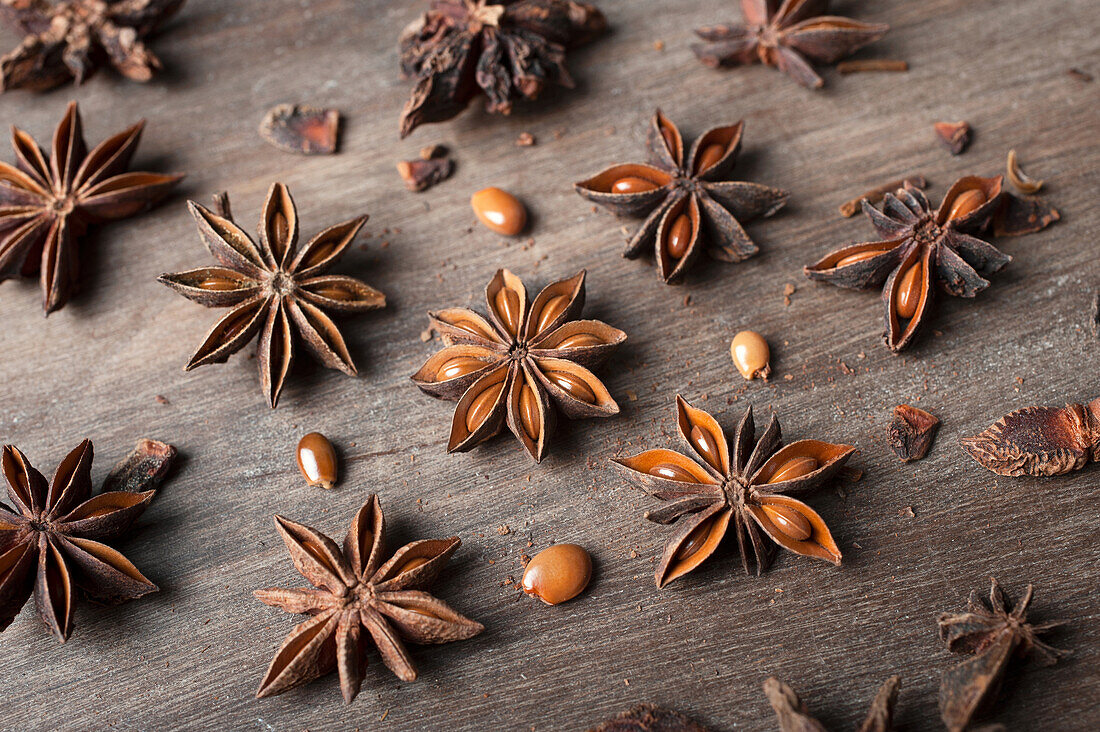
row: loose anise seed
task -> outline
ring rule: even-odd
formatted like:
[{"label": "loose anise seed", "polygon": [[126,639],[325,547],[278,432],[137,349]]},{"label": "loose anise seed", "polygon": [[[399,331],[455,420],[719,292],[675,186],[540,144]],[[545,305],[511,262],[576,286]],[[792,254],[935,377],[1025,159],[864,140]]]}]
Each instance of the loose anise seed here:
[{"label": "loose anise seed", "polygon": [[917,311],[921,294],[923,289],[923,262],[917,261],[902,275],[895,296],[895,307],[897,314],[900,318],[908,320],[914,317]]},{"label": "loose anise seed", "polygon": [[724,155],[726,151],[726,146],[720,143],[711,143],[705,147],[699,155],[696,162],[695,171],[697,174],[707,169],[719,161]]},{"label": "loose anise seed", "polygon": [[665,241],[665,250],[671,258],[678,260],[686,253],[692,237],[693,231],[691,219],[686,213],[681,213],[667,230]]},{"label": "loose anise seed", "polygon": [[198,286],[201,289],[211,291],[229,291],[239,288],[241,283],[237,280],[231,278],[218,276],[208,276],[201,281]]},{"label": "loose anise seed", "polygon": [[478,219],[488,228],[497,233],[509,236],[518,234],[524,229],[527,219],[527,214],[524,205],[513,195],[495,187],[489,187],[474,193],[471,199],[471,205]]},{"label": "loose anise seed", "polygon": [[689,558],[699,551],[709,536],[713,522],[713,518],[704,521],[691,531],[673,557],[677,560],[681,561]]},{"label": "loose anise seed", "polygon": [[323,435],[317,432],[311,432],[302,437],[298,444],[296,453],[298,467],[309,485],[332,489],[337,479],[337,460],[335,451],[330,441]]},{"label": "loose anise seed", "polygon": [[575,398],[589,404],[595,404],[597,400],[595,393],[590,389],[588,385],[573,375],[564,371],[552,370],[544,371],[546,377],[557,386]]},{"label": "loose anise seed", "polygon": [[650,468],[648,472],[653,475],[671,480],[694,483],[698,482],[690,472],[679,466],[672,463],[658,463]]},{"label": "loose anise seed", "polygon": [[539,438],[541,422],[537,398],[534,392],[528,384],[524,383],[521,389],[519,400],[521,422],[524,430],[531,440],[537,442]]},{"label": "loose anise seed", "polygon": [[536,329],[536,333],[542,333],[549,324],[564,312],[570,301],[569,295],[558,295],[545,303],[539,315]]},{"label": "loose anise seed", "polygon": [[849,255],[837,261],[834,267],[840,267],[869,259],[883,252],[876,250],[869,250]]},{"label": "loose anise seed", "polygon": [[465,424],[468,432],[474,432],[485,420],[489,415],[497,400],[504,385],[504,379],[490,384],[470,402],[466,415]]},{"label": "loose anise seed", "polygon": [[467,356],[458,356],[449,359],[440,366],[436,374],[436,381],[443,381],[460,377],[473,372],[486,366],[486,362],[476,358]]},{"label": "loose anise seed", "polygon": [[627,176],[614,182],[611,188],[611,192],[621,194],[639,193],[654,190],[659,187],[658,184],[650,180],[637,176]]},{"label": "loose anise seed", "polygon": [[597,335],[586,333],[577,333],[562,340],[556,347],[560,349],[586,347],[600,345],[604,342]]},{"label": "loose anise seed", "polygon": [[971,213],[986,202],[986,197],[984,192],[979,189],[970,189],[960,194],[956,199],[952,206],[948,215],[948,220],[952,220],[961,218]]},{"label": "loose anise seed", "polygon": [[730,350],[731,357],[735,365],[743,377],[747,380],[751,380],[757,377],[767,379],[770,373],[769,361],[770,357],[770,349],[765,339],[759,334],[753,331],[741,331],[735,335],[731,343]]},{"label": "loose anise seed", "polygon": [[801,456],[790,459],[781,465],[767,482],[768,484],[772,484],[794,479],[811,473],[819,467],[819,463],[815,458],[807,456]]},{"label": "loose anise seed", "polygon": [[527,565],[522,580],[523,591],[537,597],[547,604],[554,605],[570,600],[580,594],[590,581],[592,572],[591,556],[584,548],[574,544],[555,544],[535,555]]},{"label": "loose anise seed", "polygon": [[763,511],[776,527],[786,535],[797,541],[804,541],[812,535],[812,526],[808,519],[794,509],[787,506],[766,504],[762,506]]},{"label": "loose anise seed", "polygon": [[697,425],[691,427],[690,435],[691,443],[696,447],[707,462],[713,467],[718,470],[722,471],[719,449],[714,437],[710,432]]},{"label": "loose anise seed", "polygon": [[520,319],[520,299],[518,293],[506,287],[502,287],[494,297],[494,302],[497,313],[509,333],[513,336],[517,335]]}]

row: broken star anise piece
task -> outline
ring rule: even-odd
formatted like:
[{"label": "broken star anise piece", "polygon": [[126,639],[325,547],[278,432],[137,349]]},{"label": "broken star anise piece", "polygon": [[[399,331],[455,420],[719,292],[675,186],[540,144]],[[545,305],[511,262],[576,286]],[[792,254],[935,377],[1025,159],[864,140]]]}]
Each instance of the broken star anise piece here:
[{"label": "broken star anise piece", "polygon": [[840,565],[842,556],[824,521],[811,507],[791,496],[808,494],[838,474],[855,450],[853,446],[804,439],[782,447],[779,420],[773,415],[762,436],[757,441],[751,406],[736,429],[731,446],[718,422],[709,413],[691,406],[682,397],[676,396],[679,434],[695,453],[697,459],[666,449],[649,450],[630,458],[614,460],[643,491],[667,504],[644,515],[648,520],[665,525],[681,520],[680,527],[668,541],[654,577],[659,588],[695,569],[714,552],[729,531],[735,532],[745,572],[750,572],[750,558],[754,560],[758,575],[771,564],[774,543],[789,551]]},{"label": "broken star anise piece", "polygon": [[154,498],[156,488],[170,467],[177,451],[167,444],[142,439],[131,455],[114,468],[103,487],[120,487],[126,490],[105,490],[93,496],[91,474],[94,447],[86,439],[63,459],[49,484],[14,445],[5,445],[0,460],[8,497],[15,508],[0,502],[0,632],[9,626],[33,592],[40,619],[61,642],[67,641],[72,629],[73,605],[79,591],[98,603],[116,603],[139,597],[158,590],[123,554],[103,542],[123,535]]},{"label": "broken star anise piece", "polygon": [[138,145],[144,125],[144,120],[103,142],[89,152],[83,136],[81,117],[76,102],[70,104],[55,132],[50,158],[28,133],[13,127],[13,146],[17,157],[15,166],[0,162],[0,281],[17,276],[39,276],[46,315],[63,307],[79,285],[79,244],[90,225],[127,218],[162,200],[184,176],[126,171]]},{"label": "broken star anise piece", "polygon": [[549,445],[559,411],[569,419],[614,416],[620,409],[602,382],[589,370],[603,362],[626,338],[625,333],[597,320],[578,320],[585,301],[585,272],[549,284],[530,302],[522,281],[507,270],[499,270],[485,289],[489,319],[467,308],[452,308],[430,313],[432,325],[441,335],[447,347],[430,357],[412,379],[423,392],[438,398],[458,401],[450,432],[447,452],[465,452],[500,432],[505,423],[532,458],[540,462]]},{"label": "broken star anise piece", "polygon": [[977,436],[961,439],[962,446],[974,459],[991,471],[1005,476],[1050,476],[1063,474],[1081,469],[1090,461],[1100,462],[1100,397],[1087,404],[1069,404],[1063,408],[1049,407],[1030,407],[1017,410],[1003,417]]},{"label": "broken star anise piece", "polygon": [[365,651],[370,639],[378,650],[384,664],[402,681],[416,681],[417,672],[404,641],[420,644],[438,644],[470,638],[482,632],[484,626],[461,615],[427,592],[460,544],[460,538],[414,541],[400,548],[387,559],[384,516],[377,495],[371,494],[356,514],[342,547],[314,529],[276,515],[275,522],[296,568],[314,588],[270,588],[254,591],[255,598],[289,612],[313,616],[293,629],[278,650],[257,690],[257,697],[273,696],[307,683],[336,669],[345,703],[350,703],[359,692],[367,662]]},{"label": "broken star anise piece", "polygon": [[272,409],[276,406],[292,362],[296,341],[300,339],[324,366],[352,375],[358,373],[338,327],[325,312],[356,313],[385,306],[384,294],[353,277],[325,274],[345,252],[368,217],[364,215],[325,229],[299,248],[299,224],[296,206],[285,184],[272,184],[259,223],[260,242],[259,247],[232,219],[226,195],[216,197],[218,213],[193,202],[188,203],[203,242],[220,266],[203,267],[173,274],[163,274],[157,279],[178,293],[206,307],[228,307],[232,309],[213,326],[184,370],[225,361],[259,334],[258,357],[261,385]]},{"label": "broken star anise piece", "polygon": [[697,57],[708,66],[738,66],[759,63],[776,67],[804,87],[820,88],[824,83],[811,63],[831,64],[852,54],[863,46],[880,38],[889,30],[889,25],[864,23],[849,18],[827,15],[829,0],[740,0],[744,22],[740,24],[727,24],[701,28],[694,32],[705,42],[692,47]]},{"label": "broken star anise piece", "polygon": [[[776,714],[780,732],[828,732],[826,727],[810,714],[808,708],[791,687],[774,677],[770,677],[763,684],[764,692]],[[895,675],[886,680],[880,688],[865,719],[858,729],[858,732],[890,732],[893,728],[893,715],[901,682],[900,677]]]},{"label": "broken star anise piece", "polygon": [[477,95],[484,94],[489,113],[509,114],[516,100],[537,98],[547,83],[571,88],[574,84],[565,66],[566,51],[599,36],[606,28],[606,19],[595,6],[573,0],[434,0],[429,10],[401,33],[399,49],[403,74],[416,79],[416,85],[402,112],[399,131],[404,138],[421,124],[445,121],[459,115]]},{"label": "broken star anise piece", "polygon": [[629,241],[624,253],[626,258],[636,258],[648,250],[654,252],[660,278],[667,283],[677,282],[704,249],[715,260],[738,263],[756,254],[758,249],[740,223],[772,215],[786,204],[788,192],[760,184],[730,180],[741,145],[743,122],[712,128],[701,135],[688,152],[678,128],[657,109],[646,136],[650,164],[622,164],[613,166],[588,179],[574,185],[577,194],[620,215],[646,216],[645,221]]},{"label": "broken star anise piece", "polygon": [[18,47],[0,59],[0,91],[19,88],[35,90],[48,90],[71,80],[80,85],[102,65],[108,63],[119,73],[132,80],[146,82],[162,67],[161,62],[143,41],[181,8],[183,0],[0,0],[0,19],[27,35]]}]

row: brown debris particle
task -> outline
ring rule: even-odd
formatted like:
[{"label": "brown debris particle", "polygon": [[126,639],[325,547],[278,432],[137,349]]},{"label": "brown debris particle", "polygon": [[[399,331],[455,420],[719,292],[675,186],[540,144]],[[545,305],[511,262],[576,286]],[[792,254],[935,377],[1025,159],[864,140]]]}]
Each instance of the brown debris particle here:
[{"label": "brown debris particle", "polygon": [[165,405],[170,404],[169,398],[159,394],[155,396],[155,401],[159,404]]},{"label": "brown debris particle", "polygon": [[784,286],[783,294],[784,296],[784,306],[791,306],[791,297],[796,291],[796,286],[792,283],[787,282]]},{"label": "brown debris particle", "polygon": [[309,155],[332,154],[336,152],[340,120],[339,110],[333,109],[326,109],[296,104],[281,104],[269,110],[260,124],[259,133],[264,140],[275,147],[286,152]]},{"label": "brown debris particle", "polygon": [[448,150],[445,146],[438,144],[433,144],[421,148],[419,152],[420,159],[427,160],[444,157],[448,156]]},{"label": "brown debris particle", "polygon": [[511,533],[511,530],[508,525],[503,524],[497,528],[497,533],[500,535],[507,535]]},{"label": "brown debris particle", "polygon": [[1091,327],[1092,331],[1095,336],[1100,337],[1100,293],[1097,293],[1094,297],[1092,310]]},{"label": "brown debris particle", "polygon": [[915,513],[912,506],[905,506],[900,512],[899,510],[899,515],[906,518],[915,518]]},{"label": "brown debris particle", "polygon": [[525,132],[520,133],[515,142],[515,146],[526,147],[530,147],[537,144],[536,138],[530,133],[525,131]]},{"label": "brown debris particle", "polygon": [[903,462],[908,462],[921,459],[926,456],[930,449],[940,422],[935,416],[925,411],[907,404],[895,407],[892,421],[888,429],[888,441],[890,446]]},{"label": "brown debris particle", "polygon": [[917,174],[901,179],[892,181],[867,191],[856,197],[840,205],[839,212],[843,217],[850,218],[861,210],[862,201],[867,200],[871,205],[880,202],[886,194],[908,185],[921,189],[927,188],[927,181],[922,175]]},{"label": "brown debris particle", "polygon": [[662,52],[665,48],[665,44],[663,40],[658,39],[654,41],[653,46],[655,51]]},{"label": "brown debris particle", "polygon": [[1094,81],[1094,76],[1091,74],[1077,67],[1074,67],[1067,70],[1066,74],[1080,81],[1088,83]]},{"label": "brown debris particle", "polygon": [[971,127],[968,122],[961,120],[953,123],[945,122],[938,122],[934,124],[934,130],[939,140],[949,151],[953,155],[958,155],[965,151],[971,141]]},{"label": "brown debris particle", "polygon": [[420,333],[420,340],[423,342],[427,342],[431,340],[433,336],[433,331],[430,327]]},{"label": "brown debris particle", "polygon": [[399,161],[396,165],[398,171],[408,189],[414,192],[421,192],[447,179],[453,174],[454,164],[446,147],[439,145],[432,145],[421,149],[419,160]]},{"label": "brown debris particle", "polygon": [[887,59],[861,59],[859,60],[848,60],[837,63],[836,70],[841,74],[868,72],[906,72],[910,68],[905,60]]}]

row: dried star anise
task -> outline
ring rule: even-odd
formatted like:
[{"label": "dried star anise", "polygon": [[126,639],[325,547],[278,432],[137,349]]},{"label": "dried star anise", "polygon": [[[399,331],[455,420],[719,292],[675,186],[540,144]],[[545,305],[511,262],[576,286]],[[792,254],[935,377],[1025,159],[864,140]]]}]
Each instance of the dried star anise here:
[{"label": "dried star anise", "polygon": [[976,236],[992,224],[996,234],[1011,235],[1034,232],[1059,218],[1058,212],[1038,199],[1020,199],[1002,190],[1002,178],[969,176],[956,180],[935,212],[921,191],[908,184],[893,194],[886,194],[881,212],[864,200],[862,208],[883,240],[849,245],[833,251],[814,264],[803,268],[807,277],[845,288],[862,289],[882,286],[885,315],[885,344],[895,353],[909,345],[931,312],[936,283],[949,295],[972,298],[991,284],[984,277],[1003,269],[1012,258]]},{"label": "dried star anise", "polygon": [[829,2],[823,0],[740,0],[744,23],[719,25],[697,29],[696,33],[705,43],[692,45],[693,51],[704,64],[714,67],[722,65],[736,66],[760,63],[776,67],[805,87],[820,88],[824,83],[810,62],[830,64],[852,54],[861,47],[882,37],[889,29],[889,25],[863,23],[849,18],[827,15]]},{"label": "dried star anise", "polygon": [[139,142],[144,120],[103,142],[89,152],[84,139],[80,114],[74,101],[55,131],[50,159],[29,134],[13,127],[13,144],[17,159],[15,166],[0,162],[0,279],[39,274],[46,315],[64,306],[78,286],[79,244],[89,225],[130,217],[161,200],[184,176],[126,171]]},{"label": "dried star anise", "polygon": [[89,599],[105,604],[133,599],[158,590],[123,554],[101,542],[120,537],[145,510],[177,453],[171,445],[142,439],[130,456],[118,464],[104,483],[104,490],[93,497],[90,471],[93,458],[92,443],[86,439],[63,459],[49,484],[14,445],[5,445],[0,460],[8,494],[15,510],[0,501],[0,632],[9,626],[33,592],[40,619],[61,642],[67,641],[72,629],[73,603],[80,589]]},{"label": "dried star anise", "polygon": [[229,307],[233,308],[214,325],[184,370],[225,361],[259,334],[258,355],[261,386],[272,408],[276,406],[294,355],[295,340],[300,339],[324,366],[352,375],[358,373],[340,332],[325,310],[349,314],[385,306],[384,294],[353,277],[324,274],[345,252],[368,217],[364,215],[325,229],[299,248],[299,224],[296,207],[287,187],[277,182],[270,189],[259,224],[260,246],[233,222],[225,194],[215,198],[218,214],[192,201],[189,206],[204,244],[222,266],[199,268],[173,274],[163,274],[157,279],[183,296],[207,307]]},{"label": "dried star anise", "polygon": [[663,525],[685,520],[669,540],[654,575],[659,588],[695,569],[716,550],[733,523],[745,572],[749,572],[750,553],[758,575],[770,565],[774,547],[765,538],[792,552],[840,565],[841,554],[824,521],[813,509],[790,495],[806,495],[839,473],[856,448],[806,439],[782,447],[779,421],[774,414],[762,436],[757,441],[751,406],[746,412],[735,432],[731,448],[721,427],[709,413],[693,407],[677,395],[678,425],[680,435],[700,460],[666,449],[649,450],[630,458],[614,460],[643,491],[668,504],[645,514],[646,519]]},{"label": "dried star anise", "polygon": [[1027,612],[1034,590],[1029,584],[1023,598],[1016,605],[993,578],[988,605],[974,590],[969,597],[967,613],[942,613],[938,619],[940,635],[951,651],[975,655],[944,673],[940,686],[939,704],[943,722],[951,732],[960,732],[970,726],[971,719],[988,711],[998,695],[1005,672],[1013,657],[1025,657],[1033,652],[1044,665],[1052,665],[1072,652],[1055,648],[1039,640],[1039,636],[1065,623],[1055,622],[1035,625],[1027,622]]},{"label": "dried star anise", "polygon": [[416,85],[402,112],[399,129],[403,138],[421,124],[445,121],[459,115],[479,93],[484,93],[488,112],[509,114],[516,99],[535,99],[549,82],[571,88],[574,84],[564,64],[567,49],[586,43],[606,30],[606,19],[596,7],[573,0],[434,0],[426,13],[402,32],[399,45],[403,73],[416,79]]},{"label": "dried star anise", "polygon": [[550,442],[558,410],[569,419],[614,416],[620,409],[602,382],[589,369],[602,363],[626,338],[626,334],[598,320],[578,320],[585,301],[585,272],[549,284],[530,303],[522,281],[507,270],[498,270],[486,289],[489,320],[466,308],[452,308],[429,313],[433,327],[440,333],[447,347],[430,357],[412,379],[422,391],[434,397],[457,401],[448,443],[448,452],[465,452],[500,432],[505,423],[532,458],[540,462]]},{"label": "dried star anise", "polygon": [[659,276],[667,283],[678,280],[704,249],[715,260],[738,263],[756,254],[759,250],[742,227],[741,221],[770,216],[783,207],[789,194],[785,191],[756,183],[729,180],[741,145],[743,122],[709,129],[698,138],[688,153],[677,127],[657,109],[650,125],[646,142],[650,164],[623,164],[612,166],[593,177],[575,184],[575,190],[583,197],[609,209],[617,215],[648,216],[623,251],[626,258],[636,258],[649,248],[655,252]]},{"label": "dried star anise", "polygon": [[437,644],[470,638],[482,632],[484,626],[461,615],[427,592],[459,545],[461,539],[420,540],[404,545],[386,560],[384,517],[377,495],[371,494],[355,516],[341,549],[332,539],[309,527],[276,515],[275,522],[296,568],[315,588],[270,588],[254,591],[255,598],[289,612],[314,616],[294,628],[278,650],[257,691],[257,697],[272,696],[304,684],[337,669],[344,701],[349,704],[359,692],[366,665],[364,629],[376,646],[385,665],[402,681],[414,681],[418,674],[404,643]]},{"label": "dried star anise", "polygon": [[1070,404],[1062,408],[1048,407],[1031,407],[1017,410],[1005,416],[978,435],[960,440],[965,450],[983,466],[995,473],[1008,476],[1047,476],[1058,475],[1081,469],[1090,461],[1100,462],[1100,397],[1087,404]]},{"label": "dried star anise", "polygon": [[[763,684],[764,691],[776,714],[781,732],[827,732],[827,728],[811,715],[807,707],[789,685],[771,676]],[[899,676],[891,676],[880,688],[865,719],[858,729],[858,732],[890,732],[893,728],[893,714],[901,681]]]},{"label": "dried star anise", "polygon": [[647,703],[642,703],[625,710],[612,719],[608,720],[589,730],[589,732],[709,732],[708,728],[697,723],[680,713]]},{"label": "dried star anise", "polygon": [[0,0],[0,18],[27,35],[19,46],[0,60],[0,91],[19,88],[35,90],[47,90],[72,80],[79,85],[88,78],[104,63],[108,63],[122,75],[134,81],[147,81],[162,68],[160,60],[142,41],[181,8],[185,0],[64,0],[58,3],[47,0]]}]

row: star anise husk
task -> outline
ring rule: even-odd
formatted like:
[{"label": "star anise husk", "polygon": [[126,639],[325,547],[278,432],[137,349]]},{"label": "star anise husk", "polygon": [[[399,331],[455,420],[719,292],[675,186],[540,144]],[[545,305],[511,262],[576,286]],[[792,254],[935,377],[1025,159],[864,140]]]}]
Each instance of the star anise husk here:
[{"label": "star anise husk", "polygon": [[338,327],[326,312],[355,313],[385,306],[385,294],[352,277],[325,274],[347,250],[368,217],[364,215],[327,228],[300,247],[297,209],[286,185],[272,184],[261,215],[258,246],[232,219],[226,195],[215,197],[217,213],[191,201],[189,207],[204,244],[219,264],[172,274],[163,274],[157,279],[178,293],[206,307],[231,308],[208,333],[184,370],[225,361],[258,335],[258,358],[261,386],[272,408],[276,405],[300,340],[324,366],[355,376],[357,370]]},{"label": "star anise husk", "polygon": [[[659,277],[666,283],[678,282],[704,250],[714,260],[739,263],[760,251],[742,227],[742,222],[772,215],[786,204],[787,191],[755,183],[730,180],[741,145],[743,122],[711,128],[697,138],[689,152],[676,125],[657,109],[650,124],[646,142],[649,164],[625,164],[615,165],[586,180],[573,184],[577,193],[621,216],[646,217],[629,241],[622,256],[633,259],[650,250],[654,253]],[[643,181],[650,189],[627,192],[615,192],[616,184],[625,180]],[[686,230],[689,234],[685,243],[682,234]]]},{"label": "star anise husk", "polygon": [[79,245],[89,226],[132,216],[162,200],[184,176],[127,171],[144,127],[144,120],[88,150],[83,136],[81,116],[74,101],[55,130],[50,157],[26,132],[13,127],[13,145],[16,155],[15,166],[0,162],[0,280],[39,275],[46,315],[64,306],[79,285]]},{"label": "star anise husk", "polygon": [[108,64],[129,80],[148,82],[162,67],[160,60],[145,44],[144,40],[180,9],[184,0],[37,0],[0,0],[0,19],[27,35],[19,45],[0,60],[0,91],[12,89],[48,90],[70,81],[80,85],[103,65]]},{"label": "star anise husk", "polygon": [[952,732],[960,732],[969,727],[972,719],[989,711],[999,692],[1005,673],[1013,658],[1034,655],[1043,665],[1052,665],[1072,652],[1053,647],[1040,640],[1040,636],[1065,623],[1058,622],[1032,624],[1027,622],[1027,611],[1033,595],[1033,587],[1028,585],[1023,598],[1015,604],[995,580],[991,578],[990,598],[987,604],[975,590],[970,595],[967,611],[963,613],[942,613],[938,619],[940,637],[951,651],[974,655],[973,657],[945,672],[942,678],[939,697],[939,705],[944,725]]},{"label": "star anise husk", "polygon": [[142,439],[133,452],[110,472],[102,491],[93,496],[90,471],[93,458],[92,443],[86,439],[63,459],[49,483],[29,462],[22,452],[12,444],[3,447],[0,463],[12,508],[0,501],[0,632],[9,626],[33,592],[39,617],[60,642],[66,642],[72,630],[74,601],[81,595],[100,604],[120,603],[158,590],[122,553],[104,543],[122,536],[144,511],[175,458],[176,450],[168,444]]},{"label": "star anise husk", "polygon": [[344,701],[349,704],[359,692],[367,663],[366,648],[372,640],[386,666],[402,681],[415,681],[418,673],[404,642],[438,644],[475,637],[484,627],[460,614],[427,592],[460,544],[460,538],[413,541],[387,557],[384,518],[378,497],[372,493],[354,517],[342,548],[319,531],[276,515],[275,522],[296,568],[314,588],[270,588],[254,591],[255,598],[288,612],[313,616],[293,629],[274,656],[257,692],[257,698],[280,694],[337,669]]},{"label": "star anise husk", "polygon": [[885,35],[889,25],[865,23],[850,18],[828,15],[829,0],[740,0],[744,23],[717,25],[698,29],[694,32],[705,42],[691,46],[697,57],[707,66],[737,66],[760,63],[775,67],[805,87],[820,88],[824,83],[812,64],[832,64]]},{"label": "star anise husk", "polygon": [[465,452],[499,433],[506,425],[533,460],[542,461],[555,429],[558,412],[570,419],[614,416],[620,409],[600,379],[590,370],[603,362],[627,338],[625,333],[600,321],[579,319],[585,300],[585,271],[547,285],[531,302],[521,280],[507,270],[498,270],[485,290],[489,318],[466,308],[452,308],[429,313],[433,328],[441,334],[446,347],[429,358],[412,379],[422,391],[437,398],[458,401],[450,429],[448,452]]},{"label": "star anise husk", "polygon": [[963,447],[974,459],[991,471],[1005,476],[1048,476],[1059,475],[1081,469],[1089,462],[1100,462],[1100,397],[1087,404],[1069,404],[1062,408],[1048,407],[1028,407],[1009,413],[978,435],[960,440]]},{"label": "star anise husk", "polygon": [[653,704],[642,703],[625,710],[612,719],[607,720],[587,732],[711,732],[708,728],[673,710],[666,709]]},{"label": "star anise husk", "polygon": [[882,287],[885,325],[884,342],[895,354],[908,346],[931,316],[937,286],[951,296],[972,298],[990,285],[986,277],[1003,269],[1012,258],[978,236],[991,227],[996,235],[1015,235],[1036,232],[1059,218],[1058,212],[1037,198],[1021,199],[1002,191],[1002,177],[966,176],[955,181],[935,211],[919,188],[909,185],[885,196],[881,211],[864,200],[861,207],[882,239],[843,246],[803,270],[808,278],[851,289]]},{"label": "star anise husk", "polygon": [[[827,728],[809,713],[808,707],[788,685],[771,676],[763,684],[764,691],[776,714],[780,732],[828,732]],[[857,732],[890,732],[893,728],[893,714],[901,681],[900,677],[895,675],[886,680],[880,688],[866,717]]]},{"label": "star anise husk", "polygon": [[435,0],[425,14],[402,31],[399,46],[403,74],[416,79],[416,85],[403,110],[400,122],[401,137],[407,137],[418,125],[449,120],[462,112],[477,95],[484,95],[489,113],[509,114],[516,100],[535,100],[549,83],[571,88],[574,84],[565,65],[566,50],[593,39],[607,30],[604,15],[592,5],[572,0]]},{"label": "star anise husk", "polygon": [[774,544],[794,553],[840,565],[842,556],[824,520],[806,504],[793,496],[806,496],[836,476],[856,449],[852,446],[804,439],[782,447],[780,424],[774,414],[758,441],[751,407],[745,412],[730,444],[718,422],[709,413],[693,407],[677,395],[678,431],[697,458],[666,449],[647,450],[633,457],[613,460],[640,489],[666,504],[645,514],[645,519],[662,524],[681,523],[668,541],[654,576],[659,588],[695,569],[715,551],[727,533],[735,532],[744,569],[750,574],[750,557],[755,564],[757,576],[771,564]]}]

